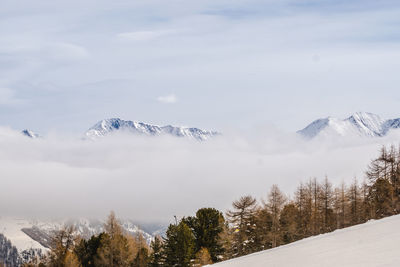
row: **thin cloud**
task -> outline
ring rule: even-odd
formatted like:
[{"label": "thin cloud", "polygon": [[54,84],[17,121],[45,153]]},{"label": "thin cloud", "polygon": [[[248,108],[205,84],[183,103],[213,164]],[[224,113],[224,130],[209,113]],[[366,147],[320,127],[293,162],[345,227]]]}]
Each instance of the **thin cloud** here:
[{"label": "thin cloud", "polygon": [[169,104],[173,104],[177,102],[178,101],[177,97],[173,94],[169,94],[171,95],[162,96],[158,97],[157,100],[158,101],[162,103]]},{"label": "thin cloud", "polygon": [[177,31],[171,30],[164,30],[160,31],[142,31],[126,32],[117,34],[117,38],[121,40],[128,41],[147,41],[157,39],[164,36],[169,35],[176,32]]},{"label": "thin cloud", "polygon": [[83,59],[88,57],[89,53],[85,47],[78,45],[70,43],[48,43],[50,44],[45,44],[42,49],[45,49],[46,53],[51,59],[55,60],[66,61],[70,61]]}]

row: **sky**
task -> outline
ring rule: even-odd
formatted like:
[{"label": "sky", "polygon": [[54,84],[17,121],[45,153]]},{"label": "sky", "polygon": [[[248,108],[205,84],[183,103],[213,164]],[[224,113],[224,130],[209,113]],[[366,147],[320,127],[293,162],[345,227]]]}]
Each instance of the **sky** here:
[{"label": "sky", "polygon": [[400,5],[397,1],[343,0],[268,0],[138,1],[75,0],[63,1],[37,0],[2,0],[0,12],[0,125],[20,130],[27,128],[43,134],[51,132],[64,132],[80,134],[101,119],[115,117],[163,125],[170,124],[191,126],[222,131],[226,129],[250,129],[272,125],[289,133],[304,127],[315,119],[328,116],[344,118],[358,111],[372,112],[388,118],[399,117],[400,91],[398,70],[400,66]]},{"label": "sky", "polygon": [[[134,1],[78,0],[61,1],[39,0],[1,0],[0,9],[0,214],[17,216],[86,216],[104,217],[112,209],[120,216],[142,221],[167,221],[176,216],[192,215],[197,208],[211,206],[226,212],[232,201],[247,193],[263,199],[272,184],[278,184],[287,195],[293,193],[299,182],[314,177],[321,179],[327,175],[333,183],[350,182],[356,177],[362,180],[369,161],[376,156],[380,145],[398,142],[400,133],[395,131],[385,138],[348,140],[326,142],[302,140],[293,133],[316,119],[328,116],[344,118],[357,111],[373,112],[387,118],[399,117],[400,85],[400,5],[398,1],[342,0],[205,0],[201,1],[161,0]],[[219,131],[224,135],[204,143],[169,137],[149,138],[138,136],[117,135],[94,141],[80,139],[83,133],[99,120],[113,117],[163,125],[184,125]],[[19,134],[25,127],[45,137],[33,140]]]}]

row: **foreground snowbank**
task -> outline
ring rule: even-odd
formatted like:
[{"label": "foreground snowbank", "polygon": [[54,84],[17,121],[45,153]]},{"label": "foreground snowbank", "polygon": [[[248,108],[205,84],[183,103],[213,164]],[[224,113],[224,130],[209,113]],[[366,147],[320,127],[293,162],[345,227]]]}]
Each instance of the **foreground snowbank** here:
[{"label": "foreground snowbank", "polygon": [[309,238],[287,245],[234,259],[213,265],[211,266],[220,267],[234,267],[238,266],[245,267],[263,267],[267,266],[286,267],[306,267],[325,267],[350,266],[354,267],[381,266],[400,266],[400,215],[398,215],[335,231],[331,233]]}]

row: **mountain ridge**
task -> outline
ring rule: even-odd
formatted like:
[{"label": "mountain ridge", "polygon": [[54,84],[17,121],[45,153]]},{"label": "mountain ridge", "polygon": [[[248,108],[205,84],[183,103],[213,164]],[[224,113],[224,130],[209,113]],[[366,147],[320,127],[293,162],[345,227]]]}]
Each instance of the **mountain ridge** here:
[{"label": "mountain ridge", "polygon": [[127,132],[136,134],[140,134],[149,136],[153,136],[168,135],[178,137],[184,137],[200,141],[204,141],[209,139],[220,134],[215,131],[210,131],[202,130],[198,128],[190,127],[181,127],[169,125],[163,126],[159,126],[136,121],[125,120],[118,118],[111,118],[109,119],[104,119],[98,122],[93,126],[86,131],[85,136],[88,138],[93,139],[111,134],[117,132]]},{"label": "mountain ridge", "polygon": [[[357,112],[344,119],[340,119],[333,117],[322,118],[315,120],[305,127],[296,133],[307,139],[312,139],[318,136],[333,137],[343,137],[347,136],[362,137],[382,137],[386,135],[393,129],[400,129],[400,118],[390,119],[383,119],[379,116],[375,114],[366,112]],[[165,135],[182,138],[186,138],[199,141],[205,141],[222,134],[216,131],[210,131],[192,127],[185,127],[168,125],[162,126],[136,121],[125,120],[118,118],[102,119],[88,129],[84,134],[85,138],[92,140],[119,132],[148,136],[158,136]],[[30,130],[26,129],[20,132],[26,136],[33,139],[42,137],[40,135]]]},{"label": "mountain ridge", "polygon": [[321,118],[314,121],[301,130],[296,132],[307,139],[312,139],[318,136],[323,136],[327,137],[332,136],[340,136],[342,137],[347,136],[370,137],[382,137],[388,134],[389,130],[400,128],[400,118],[394,119],[383,119],[379,116],[375,114],[366,112],[358,112],[353,114],[349,117],[344,119],[339,119],[332,117]]}]

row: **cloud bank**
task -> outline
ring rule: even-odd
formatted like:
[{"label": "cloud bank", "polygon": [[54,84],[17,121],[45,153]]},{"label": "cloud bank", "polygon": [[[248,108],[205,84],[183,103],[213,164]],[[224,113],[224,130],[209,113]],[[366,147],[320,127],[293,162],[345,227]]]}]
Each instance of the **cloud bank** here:
[{"label": "cloud bank", "polygon": [[206,142],[194,142],[184,139],[168,137],[145,137],[119,134],[92,141],[54,134],[42,139],[29,139],[10,129],[2,127],[0,131],[0,168],[1,178],[0,211],[2,215],[34,217],[93,217],[102,218],[111,210],[115,210],[119,216],[145,222],[166,222],[171,220],[174,215],[181,216],[193,214],[198,208],[211,206],[224,211],[229,208],[232,201],[245,194],[251,194],[259,199],[265,197],[271,184],[277,184],[287,193],[292,193],[300,181],[305,181],[311,177],[323,178],[326,174],[335,183],[346,181],[350,182],[356,176],[361,179],[369,160],[376,156],[380,145],[398,140],[400,133],[396,132],[384,139],[363,139],[334,142],[313,141],[307,142],[297,137],[270,130],[251,136],[231,133]]}]

